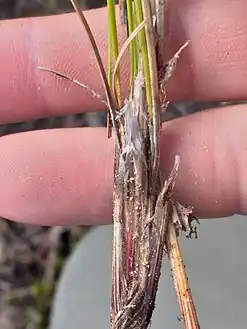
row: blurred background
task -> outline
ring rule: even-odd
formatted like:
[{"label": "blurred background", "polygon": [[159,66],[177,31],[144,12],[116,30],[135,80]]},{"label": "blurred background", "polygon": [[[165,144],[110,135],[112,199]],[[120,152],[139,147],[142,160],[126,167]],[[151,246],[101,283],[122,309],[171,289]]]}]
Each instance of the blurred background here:
[{"label": "blurred background", "polygon": [[[91,229],[82,227],[67,228],[56,227],[48,228],[14,223],[2,218],[0,222],[0,329],[43,329],[47,328],[51,307],[51,303],[58,278],[67,258],[77,243]],[[37,129],[47,129],[67,127],[105,126],[106,122],[105,113],[96,113],[78,114],[62,117],[56,117],[46,118],[34,121],[9,124],[0,126],[0,136]],[[73,11],[68,0],[0,0],[0,19],[14,19],[22,17],[58,14]],[[220,106],[220,103],[190,103],[171,104],[162,120],[170,120],[180,116],[209,108],[215,106]],[[81,9],[89,9],[104,6],[105,1],[89,0],[81,0]]]},{"label": "blurred background", "polygon": [[[21,224],[11,222],[6,219],[0,218],[0,329],[43,329],[47,328],[52,298],[57,279],[66,259],[77,242],[89,228],[65,228],[55,227],[51,228]],[[84,115],[77,114],[64,117],[53,117],[27,122],[21,122],[0,126],[0,136],[26,131],[66,127],[91,126],[105,125],[105,113],[91,113]],[[68,0],[0,0],[0,19],[14,19],[22,17],[49,15],[70,12],[72,8]],[[103,1],[91,0],[80,0],[80,4],[83,9],[99,7],[103,5]]]}]

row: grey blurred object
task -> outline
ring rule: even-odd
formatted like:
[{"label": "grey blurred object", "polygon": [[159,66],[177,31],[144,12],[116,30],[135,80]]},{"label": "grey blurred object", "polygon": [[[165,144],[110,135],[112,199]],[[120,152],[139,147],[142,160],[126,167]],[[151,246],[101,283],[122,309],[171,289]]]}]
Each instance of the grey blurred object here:
[{"label": "grey blurred object", "polygon": [[[10,134],[35,130],[66,128],[81,127],[85,127],[90,126],[95,127],[102,126],[106,126],[106,112],[93,112],[81,114],[80,113],[64,116],[52,117],[39,119],[31,121],[20,122],[0,125],[0,136],[8,135]],[[171,103],[166,110],[162,115],[162,121],[166,121],[171,120],[200,111],[202,111],[210,108],[219,105],[218,103],[198,103],[192,102],[190,103],[179,103],[175,104]]]},{"label": "grey blurred object", "polygon": [[162,121],[168,121],[180,117],[191,114],[209,109],[215,107],[219,106],[221,104],[218,102],[182,102],[178,103],[171,103],[169,104],[167,109],[162,115]]},{"label": "grey blurred object", "polygon": [[[0,125],[0,136],[8,135],[15,133],[37,130],[65,128],[82,127],[92,126],[95,127],[102,126],[106,126],[106,112],[90,112],[92,113],[80,114],[81,113],[64,116],[52,117],[39,119],[31,121],[20,122]],[[182,103],[178,104],[170,104],[169,106],[162,116],[162,121],[166,121],[207,109],[212,107],[212,103],[200,103],[200,107],[198,103]]]},{"label": "grey blurred object", "polygon": [[31,121],[12,123],[8,124],[0,125],[0,136],[23,132],[31,131],[36,130],[55,129],[64,128],[71,128],[93,126],[95,127],[100,126],[106,126],[106,114],[103,112],[98,113],[94,112],[90,113],[82,114],[72,114],[72,115],[44,118]]},{"label": "grey blurred object", "polygon": [[[0,0],[0,19],[13,18],[25,17],[43,15],[59,14],[68,12],[73,11],[69,0]],[[105,4],[105,1],[99,0],[78,0],[82,9],[90,9],[99,7]]]},{"label": "grey blurred object", "polygon": [[[198,240],[192,240],[182,239],[182,249],[187,270],[198,313],[202,328],[233,329],[246,329],[247,293],[246,279],[247,275],[247,260],[246,256],[247,242],[246,236],[247,222],[246,216],[234,216],[227,219],[203,220],[200,227]],[[50,321],[49,329],[79,329],[83,328],[92,329],[100,328],[105,329],[109,328],[109,313],[111,281],[111,250],[112,228],[104,226],[93,230],[78,244],[63,270],[54,299]],[[181,329],[183,324],[179,321],[179,313],[167,260],[165,259],[156,308],[151,328],[156,329],[166,328]]]}]

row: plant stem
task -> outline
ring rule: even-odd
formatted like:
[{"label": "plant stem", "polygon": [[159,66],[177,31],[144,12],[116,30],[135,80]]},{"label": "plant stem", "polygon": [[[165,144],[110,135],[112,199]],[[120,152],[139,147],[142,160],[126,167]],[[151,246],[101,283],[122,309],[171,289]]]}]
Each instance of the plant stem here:
[{"label": "plant stem", "polygon": [[181,313],[181,319],[184,325],[184,329],[200,329],[200,327],[194,303],[185,269],[177,236],[175,228],[173,222],[169,222],[169,226],[167,242],[167,249],[173,276],[174,284],[177,295],[178,300]]},{"label": "plant stem", "polygon": [[[113,65],[112,64],[116,62],[118,55],[119,51],[118,48],[118,42],[117,31],[116,22],[115,5],[115,1],[113,0],[107,0],[108,14],[108,42],[109,48],[108,55],[109,59],[108,74],[108,81],[111,89],[113,86],[111,85],[112,79],[112,69]],[[119,66],[118,69],[116,73],[116,101],[118,105],[119,108],[121,108],[122,99],[121,96],[120,72]]]},{"label": "plant stem", "polygon": [[[132,40],[129,46],[130,48],[130,87],[132,87],[134,82],[134,79],[136,75],[137,71],[137,59],[135,55],[136,55],[136,40]],[[127,11],[128,23],[127,21],[128,27],[128,34],[131,35],[134,30],[135,26],[134,19],[133,5],[132,0],[128,0],[126,1],[127,7]]]},{"label": "plant stem", "polygon": [[[152,110],[153,112],[152,105],[152,96],[151,85],[149,61],[148,53],[147,48],[146,35],[145,31],[141,30],[139,34],[139,45],[142,57],[144,74],[145,80],[146,97],[147,99],[148,109],[150,117],[152,118]],[[135,9],[136,19],[138,26],[143,20],[143,11],[142,4],[141,0],[134,0]],[[152,21],[149,23],[152,24]]]},{"label": "plant stem", "polygon": [[[70,0],[88,34],[96,57],[105,89],[112,125],[115,131],[115,144],[113,206],[114,233],[113,238],[112,274],[111,329],[148,329],[153,312],[161,269],[164,247],[167,246],[174,277],[174,281],[183,318],[185,329],[199,329],[199,324],[183,264],[176,233],[180,229],[186,229],[187,233],[192,231],[189,219],[192,209],[182,207],[179,203],[172,200],[179,164],[179,157],[175,157],[174,168],[163,185],[159,173],[160,120],[161,112],[160,104],[161,93],[165,91],[167,81],[172,74],[181,51],[187,46],[188,42],[183,45],[169,62],[165,70],[161,59],[163,43],[156,39],[157,32],[163,31],[163,21],[160,16],[164,3],[157,0],[121,0],[121,8],[127,8],[127,20],[129,36],[122,50],[118,51],[118,43],[114,0],[108,0],[109,62],[108,80],[96,43],[84,15],[80,10],[77,0]],[[130,49],[130,71],[131,91],[128,98],[122,107],[119,64],[121,57],[128,45]],[[162,72],[164,72],[164,81],[158,81]],[[120,17],[126,17],[122,12]],[[153,19],[156,15],[155,26]],[[112,72],[113,62],[115,66]]]}]

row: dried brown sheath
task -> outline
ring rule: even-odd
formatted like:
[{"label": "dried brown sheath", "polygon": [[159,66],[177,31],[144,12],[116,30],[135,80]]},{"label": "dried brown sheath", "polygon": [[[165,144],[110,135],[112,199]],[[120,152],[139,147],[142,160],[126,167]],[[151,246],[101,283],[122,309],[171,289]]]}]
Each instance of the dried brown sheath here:
[{"label": "dried brown sheath", "polygon": [[116,126],[119,126],[120,143],[116,147],[114,182],[114,227],[113,260],[112,269],[113,273],[111,319],[111,326],[115,329],[143,329],[148,327],[154,307],[166,236],[167,224],[170,208],[170,200],[179,163],[176,163],[173,171],[163,188],[159,176],[159,148],[160,114],[158,72],[155,50],[158,46],[154,42],[155,33],[152,16],[156,15],[156,5],[154,1],[142,1],[144,18],[147,22],[145,39],[149,47],[150,73],[152,87],[152,97],[151,112],[147,99],[142,56],[139,53],[138,68],[138,73],[134,80],[134,84],[129,97],[118,114]]},{"label": "dried brown sheath", "polygon": [[[157,36],[163,29],[157,26],[157,22],[164,22],[159,17],[164,14],[162,10],[161,2],[142,0],[143,17],[146,21],[145,32],[145,37],[148,48],[148,54],[152,95],[151,112],[146,91],[146,86],[144,82],[145,73],[143,59],[140,51],[138,61],[138,73],[134,81],[130,95],[125,104],[118,114],[115,126],[119,127],[120,144],[116,145],[114,181],[114,237],[113,244],[111,324],[112,329],[148,329],[154,308],[164,249],[166,244],[170,247],[171,229],[167,240],[167,231],[169,226],[190,229],[187,213],[185,217],[179,211],[180,205],[171,201],[180,158],[176,159],[173,170],[163,187],[160,179],[159,172],[160,103],[161,89],[171,75],[181,51],[180,49],[168,65],[163,83],[159,83],[160,72],[164,70],[161,59],[163,53],[159,51],[162,44]],[[173,217],[174,211],[178,214],[177,222],[168,222]],[[185,326],[191,329],[199,328],[199,326]],[[125,1],[121,1],[121,6],[125,9]],[[176,251],[177,246],[170,251]]]},{"label": "dried brown sheath", "polygon": [[[176,157],[173,169],[167,180],[162,184],[159,173],[160,111],[161,107],[160,100],[164,97],[166,84],[174,69],[178,58],[183,49],[188,43],[181,47],[171,60],[167,64],[165,70],[162,59],[163,45],[161,38],[163,34],[163,10],[164,2],[160,0],[133,0],[137,6],[141,6],[143,21],[139,21],[139,27],[145,22],[145,33],[139,32],[147,47],[149,87],[145,84],[147,72],[141,51],[138,54],[138,71],[135,77],[129,97],[120,111],[117,107],[118,103],[110,89],[100,55],[92,33],[84,15],[80,10],[78,0],[70,0],[86,30],[95,53],[105,90],[110,117],[109,128],[113,127],[115,131],[115,155],[114,178],[114,211],[113,215],[114,223],[113,256],[112,269],[113,275],[112,290],[111,323],[112,329],[146,329],[150,322],[154,308],[164,249],[167,246],[169,256],[173,270],[174,280],[182,313],[184,317],[184,324],[186,329],[199,329],[199,325],[185,272],[180,270],[183,265],[177,240],[176,231],[182,229],[191,232],[189,217],[191,210],[183,207],[171,199],[178,170],[180,158]],[[89,90],[94,96],[101,98],[87,86],[52,69],[42,68],[74,82]],[[126,1],[122,0],[120,4],[123,9],[121,13],[122,22],[126,16]],[[162,81],[158,80],[163,76]]]}]

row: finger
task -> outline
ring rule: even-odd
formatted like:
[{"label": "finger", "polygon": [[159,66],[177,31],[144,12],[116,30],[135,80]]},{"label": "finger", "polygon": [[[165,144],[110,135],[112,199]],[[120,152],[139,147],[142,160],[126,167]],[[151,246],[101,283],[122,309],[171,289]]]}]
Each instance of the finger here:
[{"label": "finger", "polygon": [[[0,51],[1,55],[0,70],[0,123],[18,121],[53,115],[57,115],[94,110],[103,108],[102,104],[85,90],[65,80],[46,72],[38,71],[37,66],[45,66],[62,72],[82,82],[100,94],[104,94],[95,59],[87,37],[77,17],[73,14],[50,17],[27,19],[1,22],[1,36]],[[222,0],[217,2],[196,0],[173,0],[168,2],[166,43],[167,58],[171,57],[185,41],[190,40],[190,44],[182,54],[176,72],[170,81],[169,94],[169,99],[173,101],[184,100],[238,100],[246,98],[247,72],[246,68],[247,64],[247,26],[245,14],[247,10],[247,2],[243,0],[236,1]],[[106,8],[87,12],[87,18],[98,43],[105,63],[107,63],[107,17]],[[124,80],[127,80],[126,64],[123,64],[122,75]],[[119,27],[120,39],[123,39],[123,28]]]},{"label": "finger", "polygon": [[[110,223],[112,216],[113,166],[113,141],[106,138],[105,129],[86,128],[82,129],[65,129],[24,133],[17,135],[11,135],[0,139],[0,216],[15,220],[43,224],[95,224]],[[161,167],[168,174],[173,164],[175,154],[180,154],[181,162],[176,188],[176,198],[184,204],[194,206],[196,214],[202,217],[210,217],[227,216],[237,212],[242,213],[247,213],[247,173],[246,169],[247,161],[247,132],[246,128],[247,112],[247,106],[243,105],[230,108],[219,109],[212,111],[206,111],[164,124],[162,138]]]},{"label": "finger", "polygon": [[176,197],[182,204],[195,206],[195,210],[198,216],[206,218],[213,217],[220,217],[229,216],[236,213],[247,213],[247,192],[246,188],[247,180],[247,132],[246,128],[247,110],[247,105],[238,105],[229,107],[214,109],[207,111],[198,113],[175,121],[166,123],[163,128],[161,162],[164,172],[168,174],[172,167],[175,155],[178,154],[181,158],[181,165],[176,186]]}]

